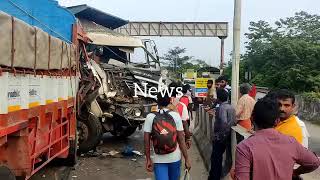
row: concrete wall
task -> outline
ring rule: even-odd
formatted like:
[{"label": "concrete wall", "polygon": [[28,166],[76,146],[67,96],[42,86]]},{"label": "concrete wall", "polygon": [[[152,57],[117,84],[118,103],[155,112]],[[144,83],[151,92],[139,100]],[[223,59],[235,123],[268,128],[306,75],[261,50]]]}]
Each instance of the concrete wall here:
[{"label": "concrete wall", "polygon": [[201,155],[203,159],[205,165],[208,170],[210,166],[210,160],[212,149],[212,142],[213,124],[212,119],[209,119],[209,115],[205,112],[201,106],[198,107],[200,108],[196,111],[196,115],[194,124],[193,137],[195,141]]},{"label": "concrete wall", "polygon": [[[211,160],[212,147],[212,143],[214,132],[213,134],[213,129],[215,118],[213,117],[209,117],[209,114],[203,109],[201,105],[200,105],[198,110],[195,112],[196,114],[194,125],[193,136],[195,142],[197,146],[204,163],[207,170],[210,170]],[[232,165],[232,160],[231,156],[232,151],[231,142],[228,146],[224,155],[223,166],[223,176],[226,176],[229,172]]]},{"label": "concrete wall", "polygon": [[316,121],[320,123],[320,100],[309,100],[300,96],[296,96],[297,109],[299,118],[306,121]]}]

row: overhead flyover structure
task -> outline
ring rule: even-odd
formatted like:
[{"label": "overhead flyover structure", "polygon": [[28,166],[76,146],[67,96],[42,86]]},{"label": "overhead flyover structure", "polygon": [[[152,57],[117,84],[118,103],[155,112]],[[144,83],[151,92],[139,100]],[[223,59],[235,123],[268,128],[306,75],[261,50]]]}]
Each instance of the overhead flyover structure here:
[{"label": "overhead flyover structure", "polygon": [[147,22],[129,21],[127,24],[114,30],[120,33],[132,36],[149,36],[172,37],[218,37],[221,41],[221,47],[220,68],[220,74],[224,66],[224,40],[228,35],[228,22]]}]

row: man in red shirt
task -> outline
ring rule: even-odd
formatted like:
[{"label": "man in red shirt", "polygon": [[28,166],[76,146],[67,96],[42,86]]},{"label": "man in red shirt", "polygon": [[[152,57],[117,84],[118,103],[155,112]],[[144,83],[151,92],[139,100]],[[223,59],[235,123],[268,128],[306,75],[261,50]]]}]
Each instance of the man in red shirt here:
[{"label": "man in red shirt", "polygon": [[256,99],[257,90],[255,85],[253,84],[251,89],[249,93],[249,97],[250,96],[255,99]]},{"label": "man in red shirt", "polygon": [[[266,98],[258,101],[255,106],[253,111],[252,116],[256,131],[254,135],[243,141],[237,146],[236,151],[235,174],[235,180],[290,180],[297,177],[301,174],[312,172],[320,166],[320,161],[315,154],[305,148],[292,137],[287,136],[280,133],[274,129],[276,122],[279,118],[279,108],[277,102]],[[294,169],[294,164],[299,164],[300,168]]]},{"label": "man in red shirt", "polygon": [[192,102],[193,104],[191,94],[188,94],[190,89],[190,85],[188,84],[187,84],[183,86],[182,89],[183,96],[179,98],[179,101],[184,104],[187,108],[188,112],[188,118],[189,116],[188,120],[187,118],[188,126],[190,126],[190,122],[192,118]]},{"label": "man in red shirt", "polygon": [[178,88],[183,88],[177,83],[174,82],[169,85],[169,89],[174,88],[171,90],[173,90],[171,94],[171,102],[169,106],[168,104],[168,108],[173,111],[177,112],[180,116],[182,120],[183,124],[183,128],[184,128],[186,144],[188,149],[191,147],[191,135],[192,135],[189,129],[188,121],[189,119],[188,109],[186,105],[178,100],[180,99],[178,97],[177,99],[178,93]]}]

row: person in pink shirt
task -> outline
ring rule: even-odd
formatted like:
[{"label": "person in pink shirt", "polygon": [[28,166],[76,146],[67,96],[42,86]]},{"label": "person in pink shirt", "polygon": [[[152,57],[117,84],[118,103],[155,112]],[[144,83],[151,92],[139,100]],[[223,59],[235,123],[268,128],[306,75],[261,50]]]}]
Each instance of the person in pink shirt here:
[{"label": "person in pink shirt", "polygon": [[[253,110],[252,117],[256,132],[252,136],[238,144],[236,148],[235,171],[235,175],[234,179],[239,180],[289,180],[298,178],[302,174],[311,172],[317,169],[320,165],[320,161],[315,154],[305,148],[292,137],[284,135],[275,130],[274,127],[279,117],[279,108],[277,102],[268,98],[263,98],[256,103]],[[293,169],[295,164],[301,165],[297,169]]]},{"label": "person in pink shirt", "polygon": [[187,84],[183,86],[182,89],[183,97],[182,95],[179,99],[179,101],[182,103],[186,105],[188,112],[188,116],[187,123],[188,121],[188,126],[190,126],[190,122],[192,118],[192,106],[193,102],[192,100],[191,93],[189,94],[191,86]]},{"label": "person in pink shirt", "polygon": [[178,100],[180,99],[176,97],[180,94],[178,92],[178,88],[182,88],[178,83],[174,82],[169,85],[169,88],[173,88],[173,90],[171,94],[171,102],[169,106],[168,104],[168,108],[173,111],[177,112],[180,116],[182,120],[183,124],[183,128],[184,128],[186,144],[188,149],[191,147],[191,137],[192,135],[189,129],[188,120],[190,120],[187,106],[183,103]]}]

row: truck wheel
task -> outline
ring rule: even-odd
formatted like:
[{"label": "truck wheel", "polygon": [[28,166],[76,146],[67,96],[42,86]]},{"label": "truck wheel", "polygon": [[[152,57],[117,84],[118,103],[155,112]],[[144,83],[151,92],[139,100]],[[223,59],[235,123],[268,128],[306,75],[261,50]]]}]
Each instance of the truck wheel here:
[{"label": "truck wheel", "polygon": [[78,127],[79,137],[78,135],[79,141],[79,147],[78,151],[81,153],[85,153],[89,151],[94,149],[99,143],[103,133],[102,132],[102,126],[98,118],[94,115],[90,113],[89,114],[85,119],[80,117],[79,119],[78,117]]},{"label": "truck wheel", "polygon": [[121,138],[125,138],[130,136],[136,131],[137,127],[135,126],[131,127],[133,126],[127,126],[123,127],[120,127],[114,131],[109,132],[114,136]]}]

